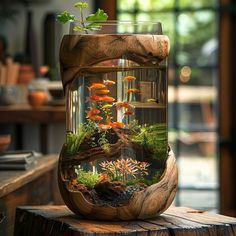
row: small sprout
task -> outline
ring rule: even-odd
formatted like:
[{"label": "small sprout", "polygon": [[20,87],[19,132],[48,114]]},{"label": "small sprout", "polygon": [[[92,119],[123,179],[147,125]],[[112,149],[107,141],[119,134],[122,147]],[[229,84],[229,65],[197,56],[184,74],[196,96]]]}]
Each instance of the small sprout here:
[{"label": "small sprout", "polygon": [[80,16],[80,20],[77,20],[75,16],[71,14],[67,11],[62,12],[62,13],[57,16],[57,20],[62,23],[66,23],[70,21],[75,22],[73,21],[78,21],[78,24],[72,29],[75,31],[84,31],[88,34],[87,30],[91,30],[95,31],[97,30],[101,30],[102,27],[100,23],[98,22],[103,22],[107,20],[108,19],[108,15],[102,9],[98,9],[95,13],[91,14],[86,17],[84,17],[84,13],[83,10],[89,7],[89,4],[86,2],[78,2],[74,4],[75,9],[76,8],[79,9]]}]

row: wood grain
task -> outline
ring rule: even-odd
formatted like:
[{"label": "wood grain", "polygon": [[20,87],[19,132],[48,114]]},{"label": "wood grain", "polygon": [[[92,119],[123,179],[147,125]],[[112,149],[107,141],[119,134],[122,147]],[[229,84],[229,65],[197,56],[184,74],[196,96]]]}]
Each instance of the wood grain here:
[{"label": "wood grain", "polygon": [[175,207],[170,208],[163,214],[155,218],[147,220],[125,221],[118,221],[114,222],[106,221],[96,221],[83,219],[81,216],[75,215],[65,206],[37,206],[31,207],[30,206],[17,208],[15,226],[15,236],[26,235],[81,235],[92,236],[103,235],[114,235],[161,236],[206,236],[204,235],[217,236],[223,235],[232,236],[236,235],[235,227],[236,225],[236,218],[226,217],[222,215],[211,214],[187,208]]},{"label": "wood grain", "polygon": [[[73,80],[79,75],[83,75],[87,73],[97,73],[98,68],[92,66],[99,63],[113,59],[125,58],[133,61],[141,65],[146,65],[153,66],[154,63],[156,66],[168,56],[170,48],[168,36],[162,35],[145,35],[141,34],[139,35],[129,34],[125,35],[117,34],[98,34],[94,35],[65,35],[62,40],[60,51],[60,63],[61,75],[64,88],[66,84]],[[106,68],[101,67],[99,72],[116,71],[115,67],[110,66]],[[123,68],[117,68],[117,70],[123,70]]]},{"label": "wood grain", "polygon": [[58,155],[49,155],[45,156],[41,157],[43,158],[39,158],[38,163],[30,169],[25,171],[19,170],[20,171],[13,170],[15,171],[0,171],[0,197],[2,197],[22,186],[28,183],[37,178],[48,171],[56,168],[57,163],[58,159]]}]

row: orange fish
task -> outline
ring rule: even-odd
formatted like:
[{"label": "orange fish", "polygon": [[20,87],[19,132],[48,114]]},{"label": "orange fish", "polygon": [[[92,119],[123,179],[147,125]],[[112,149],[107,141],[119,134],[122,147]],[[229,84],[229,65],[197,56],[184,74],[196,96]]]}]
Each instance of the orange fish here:
[{"label": "orange fish", "polygon": [[124,114],[125,115],[134,115],[134,112],[129,111],[125,111]]},{"label": "orange fish", "polygon": [[118,101],[117,103],[116,101],[116,105],[117,109],[119,109],[123,107],[128,108],[129,108],[129,109],[134,107],[127,102]]},{"label": "orange fish", "polygon": [[117,82],[109,80],[105,80],[102,82],[106,85],[113,85]]},{"label": "orange fish", "polygon": [[101,101],[112,102],[116,100],[112,97],[110,96],[109,96],[104,96],[99,98],[101,98]]},{"label": "orange fish", "polygon": [[100,110],[96,108],[91,108],[91,106],[89,111],[86,111],[87,115],[86,117],[89,118],[92,116],[100,113]]},{"label": "orange fish", "polygon": [[131,81],[136,80],[136,77],[132,76],[126,76],[122,79],[126,81]]},{"label": "orange fish", "polygon": [[110,122],[110,126],[113,128],[124,128],[125,127],[124,123],[120,122]]},{"label": "orange fish", "polygon": [[111,128],[112,126],[105,124],[99,124],[98,127],[99,129],[106,130]]},{"label": "orange fish", "polygon": [[102,90],[98,90],[97,89],[96,94],[105,95],[103,94],[107,94],[111,91],[107,89],[100,89]]},{"label": "orange fish", "polygon": [[90,101],[93,102],[97,101],[101,101],[101,97],[96,95],[92,95],[92,96],[87,97],[86,101]]},{"label": "orange fish", "polygon": [[94,116],[90,116],[89,119],[99,121],[97,120],[102,120],[104,118],[102,116],[96,115],[92,115]]},{"label": "orange fish", "polygon": [[96,89],[105,89],[106,87],[107,86],[101,83],[92,83],[92,84],[89,88],[88,86],[89,90]]},{"label": "orange fish", "polygon": [[134,88],[130,88],[132,89],[128,89],[127,92],[130,93],[139,93],[140,91],[141,90]]}]

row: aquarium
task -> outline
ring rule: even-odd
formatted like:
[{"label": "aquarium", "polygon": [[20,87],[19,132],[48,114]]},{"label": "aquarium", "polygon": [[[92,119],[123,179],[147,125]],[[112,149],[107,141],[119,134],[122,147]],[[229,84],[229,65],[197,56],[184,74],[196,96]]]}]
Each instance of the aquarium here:
[{"label": "aquarium", "polygon": [[[73,31],[74,25],[71,26],[71,33],[63,38],[60,51],[61,72],[63,84],[66,95],[66,135],[59,162],[59,184],[65,203],[76,213],[95,219],[124,219],[147,218],[159,213],[170,205],[175,194],[177,183],[172,181],[172,188],[161,204],[165,206],[157,206],[158,191],[152,197],[151,193],[160,190],[160,185],[155,185],[161,181],[166,170],[166,162],[170,154],[168,144],[167,109],[167,72],[168,68],[167,59],[169,52],[169,38],[162,34],[162,28],[160,23],[152,22],[107,22],[102,24],[100,30],[95,33],[91,32],[77,33]],[[154,208],[154,213],[146,212],[144,208]],[[145,207],[144,201],[152,205]],[[141,215],[135,211],[145,211]],[[176,171],[175,167],[172,171]]]}]

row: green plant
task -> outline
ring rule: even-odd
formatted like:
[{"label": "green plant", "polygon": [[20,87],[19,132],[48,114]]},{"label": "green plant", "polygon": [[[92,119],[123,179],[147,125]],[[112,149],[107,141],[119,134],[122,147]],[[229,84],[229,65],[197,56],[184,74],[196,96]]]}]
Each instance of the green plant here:
[{"label": "green plant", "polygon": [[101,130],[103,131],[99,131],[100,135],[99,139],[98,140],[99,147],[100,145],[101,147],[105,153],[108,153],[110,150],[110,148],[109,144],[110,146],[108,139],[107,140],[106,135],[107,131],[105,130]]},{"label": "green plant", "polygon": [[112,181],[118,180],[120,181],[127,182],[133,179],[139,178],[143,178],[144,176],[149,174],[148,173],[147,169],[150,165],[146,162],[141,162],[130,158],[126,159],[122,158],[114,161],[103,161],[100,165],[102,169],[108,176],[111,180]]},{"label": "green plant", "polygon": [[94,135],[96,126],[95,125],[92,121],[91,123],[88,119],[88,122],[85,124],[81,124],[77,134],[75,134],[71,132],[67,132],[66,137],[65,148],[66,146],[66,152],[68,155],[72,155],[78,152],[81,145],[85,138],[89,139],[92,141],[91,145],[93,146],[95,145],[93,140],[95,139],[92,136]]},{"label": "green plant", "polygon": [[104,22],[107,20],[108,16],[103,10],[99,9],[94,13],[86,17],[84,15],[83,10],[89,7],[88,3],[86,2],[78,2],[74,4],[74,5],[75,8],[79,9],[80,20],[77,20],[75,16],[67,11],[63,11],[62,13],[57,16],[57,20],[62,23],[73,22],[78,22],[78,23],[74,28],[75,31],[84,31],[87,33],[88,30],[100,30],[101,28],[101,24],[98,22]]},{"label": "green plant", "polygon": [[89,187],[89,188],[93,188],[98,181],[100,177],[100,174],[96,173],[94,173],[91,171],[86,171],[79,167],[75,168],[75,171],[77,175],[77,181],[79,184],[83,184]]},{"label": "green plant", "polygon": [[157,159],[163,159],[166,157],[167,153],[167,128],[166,124],[156,124],[148,126],[146,125],[140,126],[139,130],[136,130],[136,134],[132,135],[132,140],[133,142],[143,146],[150,150],[154,154],[153,157]]},{"label": "green plant", "polygon": [[82,133],[79,135],[75,134],[71,132],[67,132],[66,137],[65,148],[66,146],[66,154],[71,155],[76,154],[74,153],[78,152],[80,146],[84,139],[86,135],[86,133]]}]

